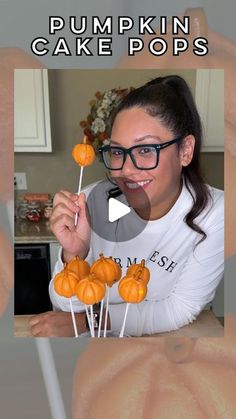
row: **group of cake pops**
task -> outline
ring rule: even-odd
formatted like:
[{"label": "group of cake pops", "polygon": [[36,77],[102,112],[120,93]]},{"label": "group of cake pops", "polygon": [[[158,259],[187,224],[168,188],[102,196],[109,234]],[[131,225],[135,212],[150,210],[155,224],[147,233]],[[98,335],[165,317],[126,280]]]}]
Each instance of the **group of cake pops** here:
[{"label": "group of cake pops", "polygon": [[[130,304],[137,304],[144,300],[147,293],[147,284],[150,278],[150,273],[143,259],[140,263],[132,265],[126,270],[126,275],[122,278],[122,273],[120,265],[110,256],[106,257],[101,253],[96,261],[90,266],[86,260],[81,259],[77,256],[68,263],[65,263],[62,271],[55,276],[54,281],[54,286],[55,290],[59,295],[69,299],[75,337],[79,336],[77,328],[73,305],[72,297],[77,297],[84,305],[91,337],[95,337],[93,305],[100,303],[100,313],[97,337],[107,337],[107,328],[109,305],[109,290],[113,285],[119,281],[118,290],[120,297],[127,303],[123,323],[118,337],[124,337],[125,325]],[[82,144],[78,144],[74,147],[72,155],[77,164],[81,166],[78,193],[80,194],[82,182],[83,167],[93,164],[95,157],[93,146],[89,145],[85,136]],[[104,301],[106,301],[105,316],[103,321]],[[77,225],[77,216],[75,219],[75,225]]]}]

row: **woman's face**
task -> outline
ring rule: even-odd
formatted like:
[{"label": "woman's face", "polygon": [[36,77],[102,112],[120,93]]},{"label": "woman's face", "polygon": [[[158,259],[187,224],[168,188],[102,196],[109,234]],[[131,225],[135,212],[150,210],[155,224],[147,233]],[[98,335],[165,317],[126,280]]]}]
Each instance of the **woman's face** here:
[{"label": "woman's face", "polygon": [[[167,213],[178,197],[181,190],[181,176],[182,166],[189,164],[192,158],[194,143],[194,137],[188,136],[184,141],[184,145],[178,150],[177,144],[173,144],[164,149],[160,150],[159,163],[157,167],[151,170],[141,170],[136,168],[128,155],[123,167],[121,170],[109,172],[125,195],[130,205],[138,212],[141,217],[146,218],[147,212],[144,210],[150,205],[151,213],[148,218],[153,219],[159,218]],[[111,145],[121,146],[127,148],[141,144],[160,144],[174,139],[173,133],[168,129],[155,117],[151,117],[144,109],[138,108],[121,111],[117,116],[113,125],[111,137]]]}]

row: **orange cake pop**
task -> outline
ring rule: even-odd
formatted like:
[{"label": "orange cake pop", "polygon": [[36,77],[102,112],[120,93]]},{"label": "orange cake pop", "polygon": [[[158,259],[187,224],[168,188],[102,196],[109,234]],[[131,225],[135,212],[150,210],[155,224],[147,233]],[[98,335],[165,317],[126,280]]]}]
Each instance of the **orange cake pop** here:
[{"label": "orange cake pop", "polygon": [[123,300],[127,302],[124,318],[119,337],[123,337],[124,333],[127,316],[130,303],[139,303],[145,299],[147,292],[147,282],[149,281],[150,275],[149,269],[144,267],[144,260],[142,260],[140,265],[133,266],[133,274],[130,268],[127,270],[126,275],[120,282],[118,288],[119,294]]},{"label": "orange cake pop", "polygon": [[70,270],[65,268],[65,269],[56,275],[54,279],[54,287],[56,291],[59,295],[67,298],[71,298],[75,293],[75,287],[77,284],[79,279],[78,275],[74,272]]},{"label": "orange cake pop", "polygon": [[82,279],[90,273],[90,267],[89,263],[85,260],[79,258],[79,256],[75,256],[66,266],[66,269],[70,270],[77,274],[78,275],[80,279]]},{"label": "orange cake pop", "polygon": [[104,257],[103,253],[99,253],[99,259],[92,264],[91,268],[91,272],[95,273],[98,279],[99,279],[104,283],[105,283],[110,287],[116,282],[120,280],[122,273],[120,265],[115,262],[110,255],[110,257]]},{"label": "orange cake pop", "polygon": [[120,281],[118,289],[120,295],[122,299],[128,303],[138,303],[142,301],[146,296],[147,292],[147,286],[145,282],[141,279],[140,278],[140,273],[139,271],[136,273],[132,274],[128,274]]},{"label": "orange cake pop", "polygon": [[[76,296],[85,304],[85,308],[88,322],[92,338],[95,337],[94,331],[93,314],[93,304],[96,304],[103,300],[106,292],[106,288],[105,284],[96,277],[95,273],[91,273],[81,280],[77,285],[75,289]],[[87,305],[90,305],[91,316],[89,316]]]},{"label": "orange cake pop", "polygon": [[56,291],[60,296],[65,297],[70,299],[70,307],[72,319],[75,335],[75,337],[78,337],[78,333],[72,303],[72,299],[71,299],[75,294],[75,288],[79,280],[81,279],[78,274],[77,274],[71,270],[68,269],[66,264],[64,264],[64,269],[55,276],[54,281],[54,287]]},{"label": "orange cake pop", "polygon": [[74,146],[72,153],[72,155],[76,163],[83,167],[91,165],[94,162],[95,158],[95,152],[93,146],[87,143],[87,136],[84,136],[83,141],[83,143],[80,143]]},{"label": "orange cake pop", "polygon": [[[80,143],[74,146],[72,153],[72,155],[76,163],[80,165],[80,173],[79,184],[77,194],[79,195],[81,191],[82,180],[83,172],[83,168],[90,165],[94,162],[95,158],[95,152],[93,146],[87,143],[87,136],[84,136],[83,141],[83,143]],[[78,213],[76,213],[75,218],[75,226],[77,225],[78,217]]]},{"label": "orange cake pop", "polygon": [[[106,307],[105,315],[104,330],[104,337],[106,337],[107,325],[108,317],[109,297],[109,288],[112,287],[116,282],[120,280],[122,272],[120,265],[115,262],[112,257],[104,257],[103,253],[99,253],[99,259],[92,264],[91,268],[91,272],[95,273],[97,277],[105,284],[109,287],[107,288]],[[102,319],[103,311],[104,300],[102,299],[100,310],[100,317],[98,333],[98,337],[100,337]]]},{"label": "orange cake pop", "polygon": [[130,275],[139,272],[140,272],[140,279],[143,281],[147,284],[149,282],[150,278],[150,273],[149,269],[145,266],[145,260],[143,259],[142,258],[141,263],[132,265],[127,269],[127,273],[125,274]]},{"label": "orange cake pop", "polygon": [[99,303],[104,297],[105,295],[106,287],[105,289],[105,284],[100,281],[93,272],[86,277],[80,280],[77,284],[75,288],[75,293],[78,299],[87,305],[91,305]]}]

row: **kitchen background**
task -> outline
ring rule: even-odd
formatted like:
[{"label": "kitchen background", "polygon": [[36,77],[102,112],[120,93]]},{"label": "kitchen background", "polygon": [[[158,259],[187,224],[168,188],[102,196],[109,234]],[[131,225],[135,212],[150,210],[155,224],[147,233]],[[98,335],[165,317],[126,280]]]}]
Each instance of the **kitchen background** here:
[{"label": "kitchen background", "polygon": [[[47,141],[51,142],[52,152],[31,152],[35,147],[28,147],[26,153],[24,143],[22,146],[20,136],[16,139],[17,149],[15,156],[15,172],[26,173],[27,188],[16,192],[17,200],[23,193],[48,193],[53,196],[59,189],[78,190],[79,168],[73,160],[71,154],[74,145],[82,141],[83,133],[79,123],[86,118],[90,110],[89,102],[93,99],[97,91],[103,92],[115,88],[136,87],[155,77],[173,73],[173,70],[60,70],[47,70],[48,86],[49,117],[51,135],[48,134]],[[209,120],[205,120],[206,146],[201,155],[203,170],[207,182],[216,187],[224,189],[223,121],[223,85],[212,85],[212,98],[204,96],[206,88],[201,84],[206,82],[206,78],[200,79],[197,70],[174,70],[174,73],[184,77],[200,105],[204,117],[204,111],[208,111]],[[100,179],[104,179],[105,173],[102,164],[97,160],[94,164],[84,170],[83,186]],[[215,311],[218,316],[223,316],[223,283],[217,293],[215,301]],[[48,232],[50,245],[49,253],[47,257],[51,257],[51,270],[57,256],[58,245]],[[22,244],[26,243],[37,242],[37,238],[33,237],[31,231],[29,238],[24,230],[24,237],[16,228],[16,242]],[[27,96],[27,91],[21,86],[21,96],[16,99],[16,107],[21,108]],[[21,118],[14,125],[24,129]],[[43,104],[44,119],[48,120],[45,109],[45,97]],[[223,80],[223,71],[217,75]],[[217,134],[219,138],[214,142],[214,138]],[[210,108],[215,112],[210,115]],[[47,242],[46,235],[42,241]],[[199,79],[200,81],[200,94],[199,90]]]},{"label": "kitchen background", "polygon": [[[78,122],[86,118],[89,112],[89,102],[94,98],[94,94],[99,90],[103,92],[115,87],[123,88],[132,86],[136,87],[159,75],[173,74],[173,70],[169,71],[153,70],[136,71],[132,70],[48,70],[50,106],[52,149],[52,153],[16,153],[15,158],[15,172],[25,172],[27,180],[27,191],[31,192],[54,193],[63,188],[71,190],[77,190],[79,173],[78,167],[72,159],[71,154],[72,149],[75,144],[82,141],[83,134]],[[203,169],[209,183],[223,189],[223,152],[205,152],[201,154]],[[104,177],[104,170],[102,164],[97,161],[94,165],[84,171],[83,186]],[[175,70],[175,74],[181,74],[190,85],[195,94],[196,70]]]}]

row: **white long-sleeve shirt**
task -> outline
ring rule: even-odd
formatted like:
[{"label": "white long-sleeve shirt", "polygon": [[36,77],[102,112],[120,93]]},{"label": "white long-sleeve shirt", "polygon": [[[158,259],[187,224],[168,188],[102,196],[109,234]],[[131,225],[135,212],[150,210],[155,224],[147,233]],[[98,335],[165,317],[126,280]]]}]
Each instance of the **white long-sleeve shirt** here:
[{"label": "white long-sleeve shirt", "polygon": [[[145,300],[138,304],[130,304],[125,330],[127,334],[135,336],[175,330],[193,321],[207,304],[213,300],[216,289],[223,276],[224,262],[224,191],[208,186],[212,199],[207,208],[194,220],[207,235],[206,239],[195,247],[196,243],[203,237],[194,231],[184,222],[184,218],[192,206],[192,198],[184,183],[180,196],[167,214],[158,220],[149,221],[143,231],[136,237],[127,241],[114,242],[105,240],[93,231],[91,239],[90,249],[87,259],[90,263],[96,260],[101,252],[106,256],[111,256],[121,265],[123,277],[125,275],[127,267],[144,259],[151,275]],[[88,201],[89,209],[92,221],[97,223],[101,228],[113,228],[117,238],[122,237],[122,232],[127,233],[127,229],[137,229],[137,223],[143,222],[133,210],[127,215],[112,223],[107,222],[108,204],[106,191],[114,187],[109,181],[91,185],[83,191],[88,196],[93,187],[96,186],[96,191],[93,195],[93,199]],[[126,303],[119,297],[117,283],[110,290],[110,301],[109,310],[112,331],[120,331],[125,311]],[[70,311],[69,300],[56,294],[52,280],[49,287],[50,296],[54,307],[66,311]],[[73,296],[73,305],[75,312],[84,311],[84,306]],[[60,255],[55,267],[53,276],[64,268]]]}]

